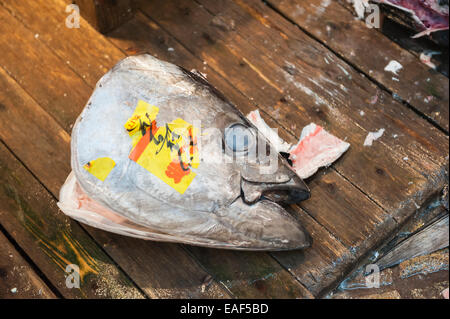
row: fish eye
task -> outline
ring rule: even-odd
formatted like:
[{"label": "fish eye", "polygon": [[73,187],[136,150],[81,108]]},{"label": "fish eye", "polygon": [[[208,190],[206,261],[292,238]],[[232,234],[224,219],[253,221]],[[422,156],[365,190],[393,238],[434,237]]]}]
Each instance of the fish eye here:
[{"label": "fish eye", "polygon": [[253,145],[254,141],[254,136],[250,128],[240,123],[233,124],[225,129],[225,143],[229,149],[230,149],[234,152],[246,152]]}]

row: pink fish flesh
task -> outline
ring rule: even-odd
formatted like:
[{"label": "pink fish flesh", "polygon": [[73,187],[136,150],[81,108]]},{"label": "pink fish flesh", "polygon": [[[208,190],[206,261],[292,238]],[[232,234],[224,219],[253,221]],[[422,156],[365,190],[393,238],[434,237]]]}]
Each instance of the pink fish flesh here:
[{"label": "pink fish flesh", "polygon": [[297,174],[303,179],[310,177],[321,167],[327,166],[335,161],[349,148],[350,144],[341,140],[340,139],[325,131],[321,126],[312,123],[303,128],[299,143],[291,149],[289,157]]},{"label": "pink fish flesh", "polygon": [[448,1],[438,0],[374,0],[374,2],[382,3],[396,7],[412,14],[419,27],[421,32],[414,37],[417,37],[436,31],[449,29],[449,10]]}]

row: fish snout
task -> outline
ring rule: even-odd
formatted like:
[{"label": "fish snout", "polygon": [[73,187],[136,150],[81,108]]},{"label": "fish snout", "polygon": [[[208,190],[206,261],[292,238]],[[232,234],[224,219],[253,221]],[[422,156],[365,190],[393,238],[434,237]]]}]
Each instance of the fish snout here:
[{"label": "fish snout", "polygon": [[226,233],[227,238],[232,237],[234,242],[239,245],[239,249],[264,250],[271,250],[275,251],[301,249],[310,247],[312,243],[312,238],[296,218],[295,218],[281,206],[269,200],[263,199],[252,205],[248,205],[239,199],[227,208],[228,213],[221,217],[225,225],[230,225],[233,230],[230,234]]}]

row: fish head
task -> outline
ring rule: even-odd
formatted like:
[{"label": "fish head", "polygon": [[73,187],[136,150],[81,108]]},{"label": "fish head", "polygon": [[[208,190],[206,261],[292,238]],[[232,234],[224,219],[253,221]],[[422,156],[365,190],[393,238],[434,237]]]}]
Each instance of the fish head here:
[{"label": "fish head", "polygon": [[[310,245],[310,238],[300,224],[282,205],[299,202],[309,198],[309,189],[290,167],[286,160],[235,107],[201,77],[172,64],[161,61],[149,55],[140,55],[122,60],[100,80],[87,105],[75,124],[72,134],[72,169],[81,189],[91,198],[123,218],[149,231],[143,236],[140,228],[139,237],[219,248],[258,250],[279,250],[303,248]],[[94,169],[85,167],[85,163],[106,164]]]}]

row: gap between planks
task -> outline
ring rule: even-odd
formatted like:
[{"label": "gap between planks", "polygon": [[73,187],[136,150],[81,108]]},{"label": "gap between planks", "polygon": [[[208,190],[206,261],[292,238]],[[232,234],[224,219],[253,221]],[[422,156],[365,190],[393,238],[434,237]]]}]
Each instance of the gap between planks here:
[{"label": "gap between planks", "polygon": [[[163,26],[163,28],[164,28],[164,27]],[[166,30],[167,30],[167,29],[166,28]],[[170,32],[169,31],[169,33],[170,33]]]},{"label": "gap between planks", "polygon": [[[373,199],[369,197],[372,201]],[[185,48],[186,48],[186,47],[185,46]],[[192,52],[191,51],[191,53],[192,53]]]},{"label": "gap between planks", "polygon": [[[311,31],[309,31],[303,26],[298,23],[280,8],[276,7],[282,5],[283,1],[281,0],[260,0],[282,17],[297,27],[310,37],[325,47],[336,55],[342,60],[344,61],[358,72],[365,75],[369,80],[383,90],[387,92],[391,95],[398,93],[393,89],[389,89],[386,84],[385,84],[373,77],[370,73],[365,71],[359,66],[337,50],[332,44],[328,44],[322,39]],[[413,111],[432,125],[448,136],[449,135],[448,126],[448,118],[446,123],[444,119],[440,121],[432,118],[431,115],[427,114],[418,107],[412,104],[397,94],[401,103]],[[414,55],[406,49],[402,48],[390,39],[388,40],[405,52]],[[349,9],[342,5],[343,4],[339,1],[335,4],[350,13]],[[376,31],[372,30],[382,37],[388,39],[384,34],[377,30]],[[421,63],[416,55],[417,63]],[[436,77],[438,74],[436,71],[435,73]],[[295,2],[295,0],[291,0],[291,2]],[[448,95],[447,97],[447,103],[448,101]],[[446,124],[446,127],[442,126]]]},{"label": "gap between planks", "polygon": [[[29,268],[27,276],[30,281],[31,285],[36,286],[32,288],[38,289],[37,296],[35,290],[33,295],[26,294],[23,298],[29,298],[40,296],[44,298],[56,298],[63,299],[63,296],[27,254],[23,250],[20,246],[0,223],[0,246],[12,250],[12,252],[0,250],[0,255],[6,258],[5,254],[8,253],[10,258],[14,258],[15,262],[14,267],[21,267]],[[6,269],[0,269],[1,274],[0,277],[0,282],[7,279],[8,274],[3,273]],[[0,291],[0,299],[5,298],[4,291]],[[21,293],[21,287],[18,288],[18,293]],[[33,280],[33,276],[39,279],[37,280]],[[18,294],[17,298],[21,298],[22,296]],[[12,289],[17,288],[15,284]],[[37,287],[40,283],[43,286]],[[2,290],[6,287],[0,287]],[[22,268],[20,272],[24,272]],[[5,144],[0,140],[0,143]]]},{"label": "gap between planks", "polygon": [[[81,225],[81,229],[83,229],[84,233],[90,238],[97,244],[99,249],[114,262],[115,266],[131,281],[137,290],[145,296],[152,297],[147,293],[142,291],[139,285],[136,284],[134,280],[131,279],[127,272],[126,273],[123,269],[111,256],[93,237],[85,228],[85,226],[75,221],[74,223]],[[5,145],[8,150],[19,162],[36,180],[49,194],[53,199],[57,200],[55,193],[50,190],[33,172],[17,155],[15,152],[14,152],[2,141]],[[49,117],[53,118],[53,116],[43,109],[41,105],[34,99],[33,95],[28,92],[10,75],[7,71],[2,68],[2,69],[6,75],[7,73],[11,80],[15,82],[19,87],[24,90],[28,97],[32,99]],[[228,290],[224,288],[224,293],[229,294]],[[62,60],[60,64],[65,64]],[[80,79],[82,78],[77,72]],[[57,123],[56,118],[54,123]],[[23,24],[20,20],[19,23]],[[14,17],[15,20],[18,17]],[[44,43],[45,47],[47,45]]]},{"label": "gap between planks", "polygon": [[[32,259],[25,251],[15,240],[13,236],[0,224],[0,231],[10,240],[12,245],[16,248],[21,255],[30,265],[41,279],[50,289],[58,298],[64,298],[60,291],[54,286],[42,270],[36,265]],[[74,220],[73,222],[79,225],[82,230],[86,236],[90,238],[92,242],[96,244],[98,249],[102,251],[113,263],[114,266],[133,284],[134,288],[138,291],[144,296],[149,297],[128,275],[117,263],[91,235],[79,222]],[[47,187],[20,158],[16,155],[2,139],[0,139],[0,142],[5,148],[20,164],[32,177],[49,195],[52,198],[56,201],[59,200],[55,196]],[[32,100],[33,98],[29,95]],[[1,66],[0,67],[3,70]]]},{"label": "gap between planks", "polygon": [[[299,280],[295,273],[280,261],[280,259],[276,257],[272,252],[271,254],[280,265],[281,266],[288,271],[298,280]],[[176,38],[172,34],[172,38],[176,41],[193,55],[197,59],[200,61],[203,61],[197,57],[194,52],[193,52]],[[317,224],[322,226],[307,209],[302,207],[301,209],[311,217]],[[352,268],[352,264],[349,264],[347,268],[343,273],[343,278],[345,273],[348,273]],[[284,128],[291,136],[296,137],[290,130],[285,128],[284,126],[280,124],[280,127]],[[379,206],[376,202],[363,192],[361,192],[370,200],[375,204]],[[334,236],[332,237],[342,244],[344,243],[337,237]],[[149,17],[147,18],[159,25],[163,29],[165,28]],[[231,85],[232,85],[227,78],[221,78]],[[339,172],[332,168],[337,174],[343,177]],[[269,115],[263,110],[259,110],[264,114]],[[327,232],[331,235],[332,233],[327,228]],[[340,278],[336,278],[336,283],[339,282]],[[215,70],[211,70],[216,74],[217,74]],[[270,118],[275,122],[277,120]],[[235,90],[239,91],[236,87]],[[354,185],[349,181],[350,184]],[[171,33],[166,30],[166,32]],[[345,178],[347,181],[349,180]],[[358,189],[358,187],[354,187]],[[361,256],[361,258],[363,257],[365,256]]]},{"label": "gap between planks", "polygon": [[[193,55],[194,53],[190,50],[188,49],[190,48],[188,48],[182,44],[185,48],[187,48]],[[168,30],[164,28],[166,27],[160,25],[161,27],[162,28],[166,30],[166,31]],[[171,32],[169,31],[168,31],[169,33]],[[372,200],[374,200],[373,197]]]}]

